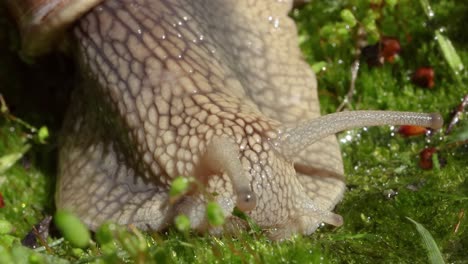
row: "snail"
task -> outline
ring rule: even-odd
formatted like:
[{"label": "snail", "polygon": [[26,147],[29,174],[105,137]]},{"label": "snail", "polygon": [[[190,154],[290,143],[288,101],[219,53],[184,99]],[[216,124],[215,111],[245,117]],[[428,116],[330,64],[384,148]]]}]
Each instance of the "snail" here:
[{"label": "snail", "polygon": [[[381,125],[416,125],[438,129],[443,125],[440,114],[384,111],[349,111],[320,116],[315,75],[301,57],[294,22],[287,16],[293,1],[165,0],[42,0],[9,0],[9,5],[19,25],[23,41],[23,54],[36,55],[52,50],[64,35],[70,40],[80,73],[80,82],[73,95],[63,126],[59,154],[56,206],[76,213],[92,230],[108,220],[121,224],[131,224],[145,230],[160,230],[169,226],[177,215],[184,214],[189,217],[191,227],[201,232],[221,233],[245,226],[244,221],[232,214],[235,208],[245,213],[273,239],[287,238],[294,234],[311,234],[323,223],[340,226],[343,218],[332,211],[345,192],[344,174],[341,155],[335,133],[352,128]],[[169,195],[172,181],[178,176],[193,177],[196,182],[188,192],[174,200]],[[225,217],[225,225],[221,227],[210,226],[205,215],[207,201],[217,201]]]}]

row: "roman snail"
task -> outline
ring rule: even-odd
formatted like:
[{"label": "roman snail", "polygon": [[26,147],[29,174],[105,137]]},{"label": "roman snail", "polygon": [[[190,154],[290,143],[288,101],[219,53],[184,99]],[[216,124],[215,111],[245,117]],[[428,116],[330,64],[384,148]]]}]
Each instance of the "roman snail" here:
[{"label": "roman snail", "polygon": [[[296,233],[310,234],[322,223],[340,226],[343,218],[331,211],[343,196],[345,188],[343,167],[339,147],[334,134],[343,130],[366,126],[407,124],[436,128],[442,127],[442,119],[439,114],[381,111],[352,111],[320,116],[315,75],[301,57],[294,22],[287,16],[293,1],[166,0],[7,0],[19,25],[23,39],[23,53],[36,55],[51,49],[64,34],[70,39],[80,72],[80,82],[74,93],[62,131],[56,198],[57,207],[72,210],[93,230],[108,219],[120,224],[132,224],[143,229],[160,230],[171,224],[176,215],[185,214],[190,218],[193,229],[218,233],[244,224],[242,220],[232,214],[235,207],[244,212],[274,239],[286,238]],[[173,179],[179,176],[194,177],[204,188],[194,188],[175,201],[171,201],[168,193]],[[205,214],[207,200],[214,200],[220,205],[226,218],[225,228],[209,226]]]}]

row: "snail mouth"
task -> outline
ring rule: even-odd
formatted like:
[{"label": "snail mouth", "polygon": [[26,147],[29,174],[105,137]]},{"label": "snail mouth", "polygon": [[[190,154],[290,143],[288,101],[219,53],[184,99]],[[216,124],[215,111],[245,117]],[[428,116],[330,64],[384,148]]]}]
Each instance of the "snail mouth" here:
[{"label": "snail mouth", "polygon": [[336,214],[331,211],[333,209],[328,206],[321,204],[317,199],[313,199],[309,197],[305,198],[301,196],[299,201],[295,207],[295,212],[291,215],[292,221],[298,222],[298,226],[299,232],[305,234],[309,234],[315,231],[318,227],[324,223],[337,227],[343,225],[343,219],[341,215]]},{"label": "snail mouth", "polygon": [[[301,164],[294,164],[280,155],[267,161],[273,175],[268,175],[264,178],[273,179],[266,184],[257,183],[263,187],[258,193],[259,204],[258,208],[249,215],[266,233],[273,240],[287,239],[295,234],[299,234],[308,235],[312,233],[318,228],[326,224],[338,227],[343,224],[343,218],[332,211],[337,202],[341,199],[344,189],[344,177],[337,173]],[[321,188],[323,188],[327,190],[326,195],[314,188]],[[325,180],[317,180],[317,178],[324,178]],[[301,177],[307,179],[303,182]],[[337,181],[339,183],[337,188],[336,186]]]},{"label": "snail mouth", "polygon": [[313,233],[317,229],[322,226],[323,223],[333,225],[331,226],[339,227],[343,225],[343,220],[342,216],[329,211],[320,211],[315,209],[307,208],[302,208],[302,213],[295,215],[295,217],[290,219],[288,222],[282,225],[266,229],[267,235],[270,239],[275,240],[282,240],[290,238],[294,235],[300,233],[306,235]]},{"label": "snail mouth", "polygon": [[[334,212],[324,210],[323,212],[322,210],[315,208],[306,206],[303,207],[298,210],[302,211],[302,214],[299,214],[299,218],[303,219],[303,224],[305,227],[310,226],[314,222],[318,222],[319,224],[324,223],[337,227],[339,227],[343,225],[343,218],[341,215],[333,213]],[[312,223],[307,223],[310,222]],[[302,230],[305,231],[307,230]]]}]

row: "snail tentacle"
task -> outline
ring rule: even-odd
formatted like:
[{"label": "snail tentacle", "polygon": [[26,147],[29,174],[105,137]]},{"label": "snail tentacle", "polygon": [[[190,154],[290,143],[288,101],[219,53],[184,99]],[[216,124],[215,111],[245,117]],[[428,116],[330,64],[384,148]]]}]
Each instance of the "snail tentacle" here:
[{"label": "snail tentacle", "polygon": [[441,128],[443,124],[443,120],[440,114],[436,113],[423,113],[409,112],[387,111],[367,111],[353,111],[334,113],[326,115],[304,123],[294,128],[290,128],[286,129],[282,136],[274,140],[274,145],[280,148],[282,153],[288,157],[321,139],[325,137],[342,131],[360,127],[388,125],[411,125],[422,126],[437,129]]},{"label": "snail tentacle", "polygon": [[241,163],[239,159],[239,147],[232,141],[225,137],[214,137],[211,141],[207,148],[205,156],[205,161],[217,171],[226,173],[230,179],[233,185],[234,192],[237,197],[236,205],[240,211],[252,211],[256,206],[256,197],[255,193],[251,191],[250,184],[245,174]]}]

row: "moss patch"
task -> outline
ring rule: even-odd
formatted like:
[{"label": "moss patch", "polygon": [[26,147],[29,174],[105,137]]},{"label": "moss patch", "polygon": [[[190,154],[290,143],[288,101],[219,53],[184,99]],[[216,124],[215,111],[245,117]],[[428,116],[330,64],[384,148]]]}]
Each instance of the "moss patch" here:
[{"label": "moss patch", "polygon": [[[345,218],[344,226],[334,229],[326,226],[309,237],[298,237],[282,243],[271,242],[259,232],[253,231],[240,234],[238,238],[201,236],[170,230],[166,233],[148,234],[111,225],[104,226],[95,239],[100,245],[93,244],[86,250],[72,248],[68,242],[57,238],[49,238],[47,242],[55,246],[34,251],[21,246],[19,242],[33,226],[47,214],[53,214],[54,149],[61,111],[57,114],[54,107],[45,106],[33,99],[36,93],[47,93],[55,86],[61,86],[64,80],[49,80],[49,74],[21,62],[7,43],[14,43],[14,34],[4,15],[4,10],[0,9],[0,65],[0,87],[14,113],[33,124],[49,126],[53,134],[48,145],[38,145],[31,141],[29,130],[0,116],[0,158],[20,152],[28,145],[32,148],[10,168],[0,174],[0,191],[6,204],[0,211],[0,218],[13,223],[14,231],[0,236],[0,263],[21,262],[53,263],[70,261],[108,263],[129,261],[143,263],[265,262],[270,263],[288,262],[293,263],[427,263],[427,254],[414,225],[405,218],[410,217],[423,225],[433,236],[447,262],[464,263],[468,260],[468,235],[467,224],[468,202],[468,146],[462,143],[452,144],[441,132],[428,137],[401,137],[393,127],[371,128],[346,132],[339,135],[345,166],[348,190],[344,199],[335,210]],[[468,13],[463,1],[433,1],[432,8],[436,15],[432,19],[428,19],[418,1],[399,1],[393,10],[387,6],[381,9],[380,18],[376,20],[376,28],[381,35],[392,36],[400,39],[402,51],[395,63],[369,68],[363,60],[356,83],[356,90],[348,109],[379,109],[438,112],[448,121],[451,113],[467,90],[463,83],[467,81],[466,70],[455,76],[445,60],[434,38],[434,31],[441,29],[453,43],[464,64],[468,65],[465,28]],[[350,86],[350,67],[356,55],[356,35],[324,37],[322,28],[340,26],[342,9],[350,9],[360,23],[368,23],[369,1],[350,1],[315,1],[291,13],[298,24],[302,48],[306,58],[311,64],[321,61],[327,69],[318,73],[319,91],[323,113],[334,112],[345,96]],[[420,151],[425,147],[437,147],[445,165],[439,169],[423,170],[418,166]],[[432,90],[418,87],[411,82],[411,75],[418,67],[431,65],[436,73],[435,86]],[[458,125],[458,133],[466,133],[467,126]],[[23,74],[34,76],[30,81],[24,80]],[[44,80],[42,89],[37,87],[38,80]],[[37,90],[34,94],[27,88],[32,86]],[[461,119],[466,125],[466,114]]]}]

